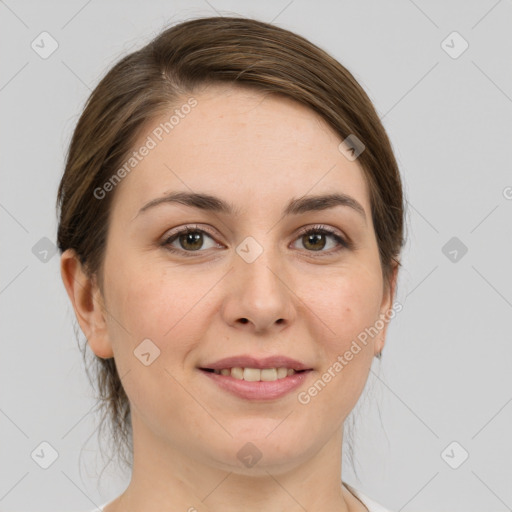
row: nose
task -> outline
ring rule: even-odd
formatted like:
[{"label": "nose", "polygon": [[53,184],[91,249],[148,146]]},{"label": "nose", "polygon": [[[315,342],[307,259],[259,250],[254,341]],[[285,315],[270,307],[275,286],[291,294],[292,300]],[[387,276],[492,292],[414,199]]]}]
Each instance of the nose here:
[{"label": "nose", "polygon": [[223,311],[224,319],[228,325],[255,333],[262,333],[270,331],[279,331],[286,328],[294,321],[296,313],[295,303],[297,299],[292,289],[293,285],[288,274],[284,269],[284,265],[280,264],[275,252],[265,250],[256,260],[249,263],[237,254],[234,261],[233,267],[229,273],[229,280],[225,284],[225,295]]}]

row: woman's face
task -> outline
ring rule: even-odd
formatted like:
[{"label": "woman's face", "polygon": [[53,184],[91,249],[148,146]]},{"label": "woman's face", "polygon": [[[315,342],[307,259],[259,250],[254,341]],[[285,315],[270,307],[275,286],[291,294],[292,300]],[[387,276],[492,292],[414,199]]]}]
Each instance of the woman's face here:
[{"label": "woman's face", "polygon": [[[106,330],[88,338],[95,353],[108,356],[111,350],[131,404],[135,435],[158,444],[160,450],[179,453],[216,467],[239,471],[290,467],[308,459],[333,439],[364,388],[373,356],[382,349],[385,331],[363,343],[357,338],[391,308],[392,294],[385,292],[366,185],[358,162],[347,159],[338,148],[341,141],[316,113],[290,100],[264,95],[257,91],[215,86],[194,95],[197,103],[166,133],[160,124],[169,120],[172,111],[149,125],[132,149],[137,150],[151,139],[156,143],[116,187],[104,265]],[[232,375],[216,375],[199,368],[213,368],[215,361],[238,356],[252,356],[265,367],[293,367],[289,361],[260,361],[276,355],[299,361],[308,371],[272,383],[244,382]],[[143,209],[148,203],[174,193],[210,195],[217,201],[195,201],[206,209],[168,200]],[[363,212],[347,205],[301,202],[325,194],[345,194],[361,205]],[[246,378],[273,378],[279,373],[269,370],[260,374],[249,370]],[[171,239],[177,231],[187,227],[197,231]],[[246,454],[261,458],[251,470]],[[221,202],[234,211],[209,208]],[[309,236],[300,230],[316,227]],[[349,243],[347,247],[338,242],[336,236]],[[352,348],[352,358],[343,357]]]}]

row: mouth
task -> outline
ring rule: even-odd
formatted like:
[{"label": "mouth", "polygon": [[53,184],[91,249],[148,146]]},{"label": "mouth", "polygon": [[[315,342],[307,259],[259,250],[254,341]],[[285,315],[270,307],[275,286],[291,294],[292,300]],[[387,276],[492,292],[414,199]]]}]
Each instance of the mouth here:
[{"label": "mouth", "polygon": [[263,358],[258,358],[246,355],[221,359],[215,362],[202,365],[197,369],[207,378],[209,383],[213,385],[222,392],[226,392],[244,400],[259,401],[271,401],[284,397],[303,384],[314,370],[301,362],[284,356],[274,356]]},{"label": "mouth", "polygon": [[309,375],[313,372],[313,368],[300,361],[281,355],[258,357],[248,354],[224,358],[216,361],[204,364],[198,367],[199,372],[203,375],[220,390],[236,396],[245,400],[255,400],[259,401],[274,400],[283,397],[303,384]]}]

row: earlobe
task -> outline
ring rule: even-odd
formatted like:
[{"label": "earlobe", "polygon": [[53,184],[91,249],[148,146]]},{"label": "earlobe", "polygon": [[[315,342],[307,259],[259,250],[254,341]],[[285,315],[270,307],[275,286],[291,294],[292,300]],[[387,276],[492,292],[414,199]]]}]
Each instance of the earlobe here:
[{"label": "earlobe", "polygon": [[75,251],[69,249],[63,252],[60,265],[61,275],[66,291],[71,302],[78,322],[82,331],[87,339],[89,346],[98,357],[105,358],[113,357],[113,350],[109,339],[100,290],[95,280],[89,277],[84,270]]}]

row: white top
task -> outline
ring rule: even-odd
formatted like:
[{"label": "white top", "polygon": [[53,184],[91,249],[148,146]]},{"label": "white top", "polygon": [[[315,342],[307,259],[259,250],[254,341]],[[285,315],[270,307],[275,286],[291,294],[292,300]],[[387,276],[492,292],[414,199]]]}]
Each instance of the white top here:
[{"label": "white top", "polygon": [[391,512],[390,510],[384,507],[371,499],[356,489],[344,482],[343,481],[343,485],[354,495],[367,507],[369,512]]},{"label": "white top", "polygon": [[[343,481],[343,485],[366,506],[369,512],[391,512],[390,510],[384,507],[371,499],[367,496],[348,484]],[[103,511],[104,509],[110,502],[107,502],[98,508],[90,511],[90,512],[94,512]]]}]

